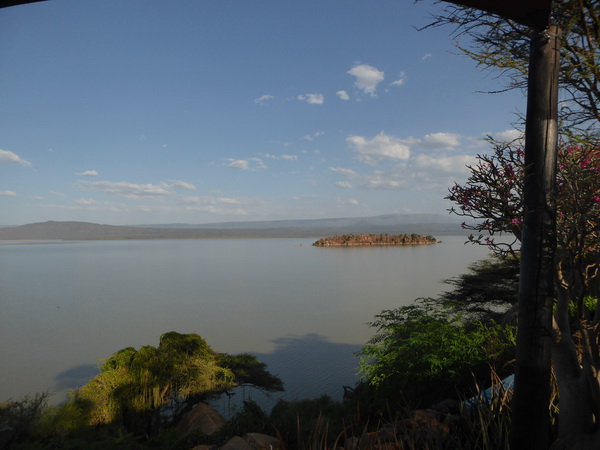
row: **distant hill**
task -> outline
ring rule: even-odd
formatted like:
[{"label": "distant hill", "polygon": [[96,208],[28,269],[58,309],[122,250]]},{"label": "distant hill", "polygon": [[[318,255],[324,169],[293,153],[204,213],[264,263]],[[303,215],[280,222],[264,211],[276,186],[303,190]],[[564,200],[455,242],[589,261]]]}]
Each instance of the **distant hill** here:
[{"label": "distant hill", "polygon": [[416,224],[458,224],[457,220],[451,216],[439,214],[389,214],[380,216],[366,217],[342,218],[309,219],[293,220],[257,221],[235,222],[225,222],[205,224],[167,224],[133,225],[139,227],[164,228],[229,229],[261,229],[284,228],[321,228],[367,226],[390,226]]},{"label": "distant hill", "polygon": [[356,218],[243,222],[230,222],[198,225],[182,224],[121,226],[106,225],[84,222],[61,222],[51,221],[12,227],[0,228],[0,240],[100,240],[123,239],[179,239],[226,238],[311,237],[323,237],[336,234],[358,234],[381,233],[395,234],[412,233],[432,235],[450,235],[465,234],[458,223],[442,215],[419,215],[393,214],[383,216]]}]

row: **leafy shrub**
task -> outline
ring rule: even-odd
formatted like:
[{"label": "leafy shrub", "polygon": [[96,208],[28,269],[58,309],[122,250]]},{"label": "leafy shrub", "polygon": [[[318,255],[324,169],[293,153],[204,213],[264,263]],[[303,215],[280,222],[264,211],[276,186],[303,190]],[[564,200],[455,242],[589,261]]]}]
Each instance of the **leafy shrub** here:
[{"label": "leafy shrub", "polygon": [[360,368],[366,380],[375,389],[374,396],[391,407],[427,405],[451,396],[468,395],[468,388],[473,385],[473,378],[489,371],[489,365],[498,366],[505,362],[512,354],[515,343],[515,329],[496,325],[485,325],[480,322],[465,323],[460,315],[432,299],[419,299],[414,304],[381,312],[370,325],[378,329],[376,335],[370,339],[360,352]]},{"label": "leafy shrub", "polygon": [[0,448],[10,448],[14,443],[26,440],[32,436],[39,422],[43,412],[47,407],[48,393],[34,394],[36,395],[26,396],[20,400],[10,400],[0,403]]}]

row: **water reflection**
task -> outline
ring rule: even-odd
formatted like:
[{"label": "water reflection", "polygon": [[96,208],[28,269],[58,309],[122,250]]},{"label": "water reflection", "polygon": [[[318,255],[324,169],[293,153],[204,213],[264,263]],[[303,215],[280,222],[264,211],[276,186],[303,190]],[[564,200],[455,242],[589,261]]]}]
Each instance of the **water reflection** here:
[{"label": "water reflection", "polygon": [[263,409],[270,410],[280,399],[291,400],[298,400],[328,395],[335,400],[342,400],[344,386],[354,386],[357,381],[358,363],[357,358],[353,355],[362,347],[358,345],[331,342],[325,337],[315,333],[310,333],[303,336],[290,335],[272,340],[276,347],[272,353],[253,353],[259,360],[267,364],[268,370],[281,378],[284,382],[285,391],[281,393],[265,393],[249,388],[239,388],[234,391],[234,397],[230,399],[224,398],[217,406],[221,413],[228,417],[241,405],[243,400],[250,399],[257,402]]}]

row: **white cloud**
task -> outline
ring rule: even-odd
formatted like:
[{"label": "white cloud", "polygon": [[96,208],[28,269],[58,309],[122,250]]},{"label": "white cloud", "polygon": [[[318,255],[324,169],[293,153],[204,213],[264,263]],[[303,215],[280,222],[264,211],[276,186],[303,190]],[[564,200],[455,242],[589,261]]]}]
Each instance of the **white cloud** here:
[{"label": "white cloud", "polygon": [[359,136],[350,136],[347,141],[354,150],[356,159],[366,164],[373,166],[382,161],[388,161],[385,170],[373,170],[369,172],[358,172],[352,169],[340,167],[330,167],[331,171],[342,177],[333,184],[340,188],[402,190],[440,190],[440,196],[456,180],[465,178],[468,173],[466,166],[475,163],[475,156],[464,154],[457,155],[450,152],[455,150],[462,138],[460,135],[451,133],[431,133],[420,139],[414,137],[400,138],[389,136],[382,132],[372,139]]},{"label": "white cloud", "polygon": [[439,156],[421,155],[417,155],[412,161],[415,168],[420,170],[424,170],[431,174],[458,174],[467,172],[466,165],[475,163],[475,157],[469,155],[443,156]]},{"label": "white cloud", "polygon": [[148,184],[138,184],[126,182],[96,181],[98,182],[86,181],[78,181],[77,185],[84,188],[94,191],[117,195],[132,199],[149,198],[163,197],[172,194],[169,184],[163,183],[158,185]]},{"label": "white cloud", "polygon": [[338,173],[346,177],[356,177],[357,173],[353,170],[339,167],[331,167],[330,170],[336,173]]},{"label": "white cloud", "polygon": [[5,191],[0,191],[0,196],[4,196],[9,197],[16,196],[16,192],[15,191],[7,190],[3,190]]},{"label": "white cloud", "polygon": [[394,172],[388,173],[380,171],[376,171],[361,178],[363,178],[361,182],[360,187],[367,189],[397,189],[404,188],[409,186],[408,181],[399,174]]},{"label": "white cloud", "polygon": [[356,65],[350,69],[347,73],[355,77],[356,78],[355,85],[365,93],[374,96],[378,84],[384,80],[384,72],[380,71],[374,67],[366,64],[359,64],[361,65]]},{"label": "white cloud", "polygon": [[239,159],[227,158],[228,163],[227,167],[239,170],[246,171],[252,171],[260,169],[265,169],[267,167],[260,158],[250,158],[245,160]]},{"label": "white cloud", "polygon": [[91,199],[80,198],[75,201],[76,204],[84,206],[91,206],[97,204],[97,203],[95,200]]},{"label": "white cloud", "polygon": [[265,104],[269,101],[275,98],[274,97],[273,95],[266,94],[254,99],[254,102],[260,105],[264,105]]},{"label": "white cloud", "polygon": [[350,97],[348,93],[344,90],[339,90],[341,91],[337,91],[336,94],[340,99],[346,101],[350,99]]},{"label": "white cloud", "polygon": [[391,85],[397,86],[401,86],[405,84],[406,80],[406,76],[404,72],[400,72],[399,78],[391,83]]},{"label": "white cloud", "polygon": [[429,148],[441,148],[448,149],[460,145],[460,134],[439,132],[425,135],[422,141],[422,146]]},{"label": "white cloud", "polygon": [[303,137],[303,139],[308,141],[312,141],[316,138],[325,134],[324,132],[320,131],[318,132],[317,132],[312,135],[308,135],[308,134]]},{"label": "white cloud", "polygon": [[14,153],[10,151],[0,149],[0,163],[13,164],[18,164],[24,166],[31,166],[31,163],[27,161],[22,159]]},{"label": "white cloud", "polygon": [[192,196],[190,197],[184,197],[181,201],[181,203],[188,204],[197,204],[218,205],[222,204],[233,205],[242,205],[243,201],[237,198],[221,197],[199,196]]},{"label": "white cloud", "polygon": [[324,102],[324,97],[322,94],[308,93],[310,94],[300,95],[297,97],[299,101],[304,101],[310,104],[323,104]]},{"label": "white cloud", "polygon": [[410,149],[406,142],[398,138],[393,137],[381,132],[371,140],[361,136],[349,136],[346,140],[354,150],[356,159],[368,165],[374,165],[383,160],[407,160],[410,156]]},{"label": "white cloud", "polygon": [[229,204],[238,205],[242,204],[241,200],[233,198],[222,197],[218,197],[215,201],[221,204]]},{"label": "white cloud", "polygon": [[283,154],[282,155],[264,154],[264,157],[270,159],[278,160],[297,161],[298,159],[297,155]]},{"label": "white cloud", "polygon": [[244,216],[249,214],[247,210],[243,208],[249,204],[256,203],[256,200],[224,197],[198,196],[194,196],[192,197],[185,197],[179,202],[184,206],[186,211],[195,212],[204,212],[212,214],[216,214],[240,216]]},{"label": "white cloud", "polygon": [[428,53],[424,55],[421,59],[421,61],[424,61],[432,57],[432,54],[430,53]]},{"label": "white cloud", "polygon": [[520,138],[524,138],[524,132],[516,129],[508,129],[510,130],[505,130],[494,134],[493,137],[497,140],[503,142],[511,142],[515,140]]},{"label": "white cloud", "polygon": [[196,190],[196,187],[192,184],[184,181],[178,180],[171,180],[169,184],[174,188],[178,188],[186,190]]},{"label": "white cloud", "polygon": [[355,199],[349,199],[348,202],[351,205],[359,205],[359,202]]},{"label": "white cloud", "polygon": [[86,170],[86,171],[75,173],[75,175],[80,176],[98,176],[98,172],[95,170]]},{"label": "white cloud", "polygon": [[237,160],[229,158],[228,157],[228,161],[230,161],[230,162],[227,167],[239,170],[251,170],[250,168],[250,164],[248,160]]},{"label": "white cloud", "polygon": [[353,186],[350,182],[346,181],[338,181],[340,182],[336,182],[335,185],[336,186],[340,188],[348,189],[353,187]]}]

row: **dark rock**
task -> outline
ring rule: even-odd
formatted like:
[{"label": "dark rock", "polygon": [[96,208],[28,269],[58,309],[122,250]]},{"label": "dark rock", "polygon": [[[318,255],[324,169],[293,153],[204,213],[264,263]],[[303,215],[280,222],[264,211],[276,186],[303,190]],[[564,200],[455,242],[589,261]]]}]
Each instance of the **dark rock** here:
[{"label": "dark rock", "polygon": [[183,417],[175,427],[177,434],[184,435],[193,430],[198,430],[206,435],[211,435],[218,431],[227,421],[215,410],[209,406],[203,403],[198,403],[194,408]]},{"label": "dark rock", "polygon": [[221,450],[254,450],[252,446],[248,442],[239,436],[235,436],[228,441],[222,446],[218,448]]},{"label": "dark rock", "polygon": [[260,433],[249,433],[244,436],[246,440],[254,449],[263,450],[276,450],[282,448],[281,442],[276,438],[272,436]]}]

